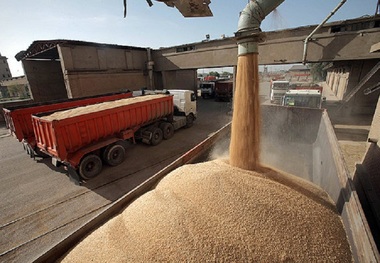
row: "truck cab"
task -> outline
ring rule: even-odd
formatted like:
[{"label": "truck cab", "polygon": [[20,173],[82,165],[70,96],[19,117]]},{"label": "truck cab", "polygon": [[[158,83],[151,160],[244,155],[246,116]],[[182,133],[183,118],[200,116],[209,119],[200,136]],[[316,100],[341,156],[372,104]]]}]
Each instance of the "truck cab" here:
[{"label": "truck cab", "polygon": [[173,95],[174,104],[176,108],[176,112],[174,113],[179,113],[179,115],[184,115],[186,116],[193,115],[195,120],[197,113],[196,96],[193,91],[189,90],[167,90],[169,93]]},{"label": "truck cab", "polygon": [[270,90],[270,99],[271,103],[276,104],[281,104],[283,97],[290,87],[290,85],[289,81],[281,80],[273,80],[271,81]]},{"label": "truck cab", "polygon": [[202,98],[213,98],[215,94],[215,82],[211,82],[211,81],[209,82],[204,82],[200,83],[201,94]]},{"label": "truck cab", "polygon": [[187,116],[191,115],[195,121],[197,115],[197,111],[196,94],[191,90],[180,90],[182,89],[174,90],[173,89],[169,90],[165,89],[161,90],[149,90],[144,88],[140,90],[133,91],[133,96],[140,96],[152,94],[169,94],[173,95],[173,102],[175,109],[174,114],[178,116]]}]

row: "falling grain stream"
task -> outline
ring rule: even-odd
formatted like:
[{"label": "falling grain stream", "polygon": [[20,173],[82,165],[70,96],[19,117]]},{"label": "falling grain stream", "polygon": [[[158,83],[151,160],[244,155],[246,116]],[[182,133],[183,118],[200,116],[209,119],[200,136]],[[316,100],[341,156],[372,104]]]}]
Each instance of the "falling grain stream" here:
[{"label": "falling grain stream", "polygon": [[258,64],[258,53],[252,53],[238,57],[238,68],[236,80],[236,90],[234,98],[234,109],[233,113],[231,137],[230,150],[230,165],[244,169],[251,170],[255,170],[258,168],[260,161],[259,157],[260,151],[260,118]]}]

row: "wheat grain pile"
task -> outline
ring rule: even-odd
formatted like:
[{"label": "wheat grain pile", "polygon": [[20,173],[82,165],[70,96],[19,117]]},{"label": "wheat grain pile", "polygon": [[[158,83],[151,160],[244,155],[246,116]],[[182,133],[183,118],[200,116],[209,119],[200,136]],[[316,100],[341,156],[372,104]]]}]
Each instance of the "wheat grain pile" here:
[{"label": "wheat grain pile", "polygon": [[154,189],[136,200],[119,215],[115,217],[87,237],[65,256],[62,262],[352,262],[351,252],[341,220],[328,196],[324,191],[308,182],[290,175],[263,168],[260,172],[249,171],[231,166],[225,161],[217,160],[204,163],[182,166],[166,176]]},{"label": "wheat grain pile", "polygon": [[113,101],[109,101],[96,104],[89,105],[70,109],[61,111],[58,111],[46,116],[40,118],[48,121],[59,120],[77,116],[89,113],[97,112],[118,107],[124,106],[153,99],[156,98],[160,98],[168,95],[158,94],[157,95],[153,95],[136,97],[121,99]]}]

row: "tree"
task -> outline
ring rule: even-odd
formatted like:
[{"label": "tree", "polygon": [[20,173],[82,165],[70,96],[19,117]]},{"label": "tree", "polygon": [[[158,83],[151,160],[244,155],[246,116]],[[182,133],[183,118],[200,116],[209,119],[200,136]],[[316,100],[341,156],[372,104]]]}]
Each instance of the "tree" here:
[{"label": "tree", "polygon": [[213,71],[209,72],[209,75],[212,76],[218,77],[221,75],[219,73],[215,71]]}]

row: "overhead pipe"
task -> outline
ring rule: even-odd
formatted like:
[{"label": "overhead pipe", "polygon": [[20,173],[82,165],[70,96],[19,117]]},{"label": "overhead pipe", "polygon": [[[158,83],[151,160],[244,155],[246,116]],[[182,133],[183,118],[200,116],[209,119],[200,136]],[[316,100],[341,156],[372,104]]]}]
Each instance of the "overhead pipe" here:
[{"label": "overhead pipe", "polygon": [[338,10],[347,0],[342,0],[335,8],[320,24],[308,35],[304,41],[304,47],[302,63],[305,64],[306,64],[307,50],[308,43],[311,39],[312,36],[328,21]]},{"label": "overhead pipe", "polygon": [[260,26],[263,19],[271,12],[281,4],[285,0],[251,0],[243,10],[240,14],[238,25],[238,31],[234,34],[237,40],[238,48],[238,56],[251,53],[258,53],[258,43],[263,41],[263,36],[261,32]]},{"label": "overhead pipe", "polygon": [[147,48],[147,57],[148,59],[147,63],[147,67],[149,78],[149,89],[154,89],[153,78],[153,73],[154,61],[152,59],[151,48]]}]

